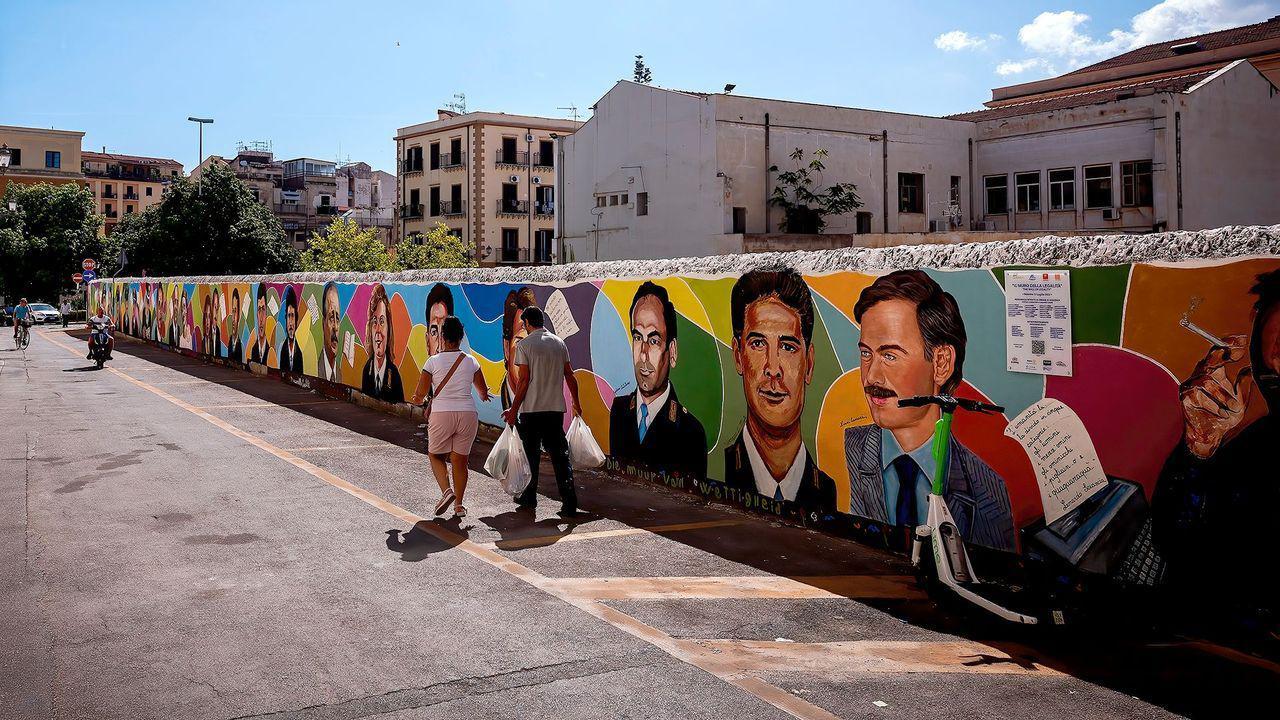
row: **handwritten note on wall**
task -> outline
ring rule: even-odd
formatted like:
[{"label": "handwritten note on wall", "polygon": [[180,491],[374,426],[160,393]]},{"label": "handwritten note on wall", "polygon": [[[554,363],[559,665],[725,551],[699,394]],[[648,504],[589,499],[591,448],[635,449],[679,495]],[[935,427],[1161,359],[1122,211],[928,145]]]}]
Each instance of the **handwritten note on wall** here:
[{"label": "handwritten note on wall", "polygon": [[1094,446],[1083,423],[1075,412],[1061,401],[1045,398],[1032,405],[1014,419],[1005,429],[1005,434],[1017,440],[1026,450],[1034,468],[1042,500],[1046,524],[1052,523],[1080,505],[1107,482]]},{"label": "handwritten note on wall", "polygon": [[546,304],[546,313],[550,321],[551,327],[558,336],[565,339],[577,333],[579,329],[562,291],[556,290],[549,298]]}]

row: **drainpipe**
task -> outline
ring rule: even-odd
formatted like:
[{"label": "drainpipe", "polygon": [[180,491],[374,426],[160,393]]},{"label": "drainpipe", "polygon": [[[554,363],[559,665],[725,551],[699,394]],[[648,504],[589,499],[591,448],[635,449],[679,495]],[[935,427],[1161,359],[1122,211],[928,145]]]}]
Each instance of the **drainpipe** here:
[{"label": "drainpipe", "polygon": [[970,218],[971,228],[973,228],[975,220],[974,209],[974,195],[973,191],[974,181],[974,141],[971,137],[968,141],[968,173],[970,186],[970,190],[968,194],[968,217]]},{"label": "drainpipe", "polygon": [[526,159],[527,163],[526,174],[527,198],[527,221],[528,241],[530,252],[529,263],[534,261],[535,244],[533,234],[532,222],[534,210],[532,176],[533,174],[532,155],[531,151],[532,133],[530,128],[526,128]]},{"label": "drainpipe", "polygon": [[882,225],[883,233],[889,233],[888,224],[889,203],[888,184],[889,173],[887,164],[888,158],[888,147],[887,130],[882,130],[881,140],[882,146],[882,185],[883,189],[882,198]]},{"label": "drainpipe", "polygon": [[764,115],[764,201],[764,231],[767,235],[770,231],[769,201],[771,197],[770,192],[770,149],[771,145],[770,122],[770,115],[767,111]]},{"label": "drainpipe", "polygon": [[1183,198],[1182,175],[1182,143],[1180,111],[1175,111],[1175,148],[1176,170],[1176,199],[1177,221],[1177,229],[1180,230],[1184,229],[1183,220]]}]

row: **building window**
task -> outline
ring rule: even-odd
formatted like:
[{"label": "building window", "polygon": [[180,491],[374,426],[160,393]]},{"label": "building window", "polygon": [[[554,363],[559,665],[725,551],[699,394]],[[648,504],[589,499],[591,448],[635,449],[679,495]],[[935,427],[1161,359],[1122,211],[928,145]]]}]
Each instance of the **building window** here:
[{"label": "building window", "polygon": [[517,139],[514,137],[503,137],[501,141],[501,149],[498,162],[504,164],[518,164],[517,154]]},{"label": "building window", "polygon": [[648,213],[648,192],[638,192],[636,196],[636,216],[646,216]]},{"label": "building window", "polygon": [[534,254],[533,261],[537,263],[548,263],[552,262],[552,245],[553,231],[549,229],[540,229],[535,231],[533,252]]},{"label": "building window", "polygon": [[134,206],[132,205],[126,205],[126,208],[125,213],[128,214],[133,214],[134,212]]},{"label": "building window", "polygon": [[16,167],[21,166],[21,162],[22,152],[20,148],[10,148],[10,167]]},{"label": "building window", "polygon": [[745,207],[732,207],[732,233],[737,234],[742,234],[746,233],[746,225],[747,211]]},{"label": "building window", "polygon": [[898,173],[899,201],[899,213],[924,213],[924,175],[916,173]]},{"label": "building window", "polygon": [[502,228],[502,241],[501,258],[502,262],[520,262],[519,230],[515,228]]},{"label": "building window", "polygon": [[628,205],[630,201],[629,193],[623,193],[620,197],[620,205]]},{"label": "building window", "polygon": [[415,146],[408,149],[406,154],[404,172],[417,172],[422,170],[422,148],[419,146]]},{"label": "building window", "polygon": [[1084,179],[1086,187],[1086,209],[1111,208],[1113,201],[1112,194],[1112,169],[1110,165],[1084,167]]},{"label": "building window", "polygon": [[603,195],[597,195],[596,198],[596,207],[601,208],[607,206],[607,196]]},{"label": "building window", "polygon": [[436,218],[440,213],[440,186],[431,186],[429,192],[429,215]]},{"label": "building window", "polygon": [[542,140],[539,143],[539,156],[535,164],[544,167],[554,167],[554,141]]},{"label": "building window", "polygon": [[460,239],[462,238],[462,229],[458,228],[449,228],[448,233],[452,237]]},{"label": "building window", "polygon": [[619,196],[615,194],[609,196],[609,206],[617,206],[619,203]]},{"label": "building window", "polygon": [[1016,196],[1016,206],[1017,212],[1040,212],[1040,172],[1015,173]]},{"label": "building window", "polygon": [[438,142],[429,144],[429,169],[434,170],[438,170],[440,167],[440,146]]},{"label": "building window", "polygon": [[60,169],[61,163],[61,153],[58,151],[45,151],[46,158],[45,167],[52,169]]},{"label": "building window", "polygon": [[1153,206],[1153,189],[1152,164],[1150,160],[1121,163],[1122,187],[1122,205],[1128,207]]},{"label": "building window", "polygon": [[984,176],[985,212],[992,215],[1007,213],[1009,208],[1007,191],[1008,179],[1007,175]]},{"label": "building window", "polygon": [[1049,170],[1050,200],[1050,210],[1070,210],[1075,208],[1074,191],[1074,168]]},{"label": "building window", "polygon": [[145,196],[148,197],[152,197],[153,195],[153,187],[149,186],[145,188]]},{"label": "building window", "polygon": [[949,203],[955,205],[959,205],[961,201],[961,176],[950,176],[950,184]]}]

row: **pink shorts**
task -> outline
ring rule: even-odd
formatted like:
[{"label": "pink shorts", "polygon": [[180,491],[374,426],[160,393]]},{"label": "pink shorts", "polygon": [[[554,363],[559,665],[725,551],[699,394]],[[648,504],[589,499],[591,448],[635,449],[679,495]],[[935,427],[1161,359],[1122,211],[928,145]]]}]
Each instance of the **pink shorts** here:
[{"label": "pink shorts", "polygon": [[478,414],[474,411],[436,411],[432,410],[428,422],[428,452],[437,455],[451,452],[463,455],[469,455],[478,429]]}]

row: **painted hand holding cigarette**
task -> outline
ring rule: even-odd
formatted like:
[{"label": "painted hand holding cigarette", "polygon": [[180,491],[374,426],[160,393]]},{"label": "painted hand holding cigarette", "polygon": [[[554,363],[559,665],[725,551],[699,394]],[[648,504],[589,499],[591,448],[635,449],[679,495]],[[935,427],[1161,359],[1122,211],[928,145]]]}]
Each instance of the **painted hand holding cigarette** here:
[{"label": "painted hand holding cigarette", "polygon": [[1184,414],[1186,446],[1191,453],[1200,458],[1208,458],[1214,453],[1228,434],[1240,424],[1244,417],[1252,385],[1249,368],[1245,367],[1236,372],[1234,378],[1229,376],[1227,366],[1245,357],[1248,353],[1249,339],[1246,334],[1223,337],[1196,366],[1192,374],[1180,385],[1180,398]]}]

